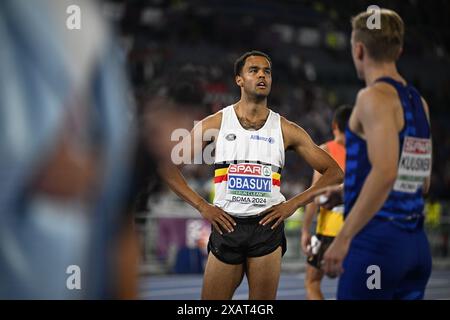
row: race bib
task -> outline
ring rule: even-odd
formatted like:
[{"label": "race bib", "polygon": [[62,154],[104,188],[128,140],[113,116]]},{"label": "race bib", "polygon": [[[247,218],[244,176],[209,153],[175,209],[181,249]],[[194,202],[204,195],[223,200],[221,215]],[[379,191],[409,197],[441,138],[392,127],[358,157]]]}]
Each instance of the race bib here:
[{"label": "race bib", "polygon": [[422,185],[425,179],[430,176],[432,164],[432,144],[430,139],[426,139],[406,136],[404,142],[399,164],[397,178],[393,190],[408,193],[416,193],[417,191]]},{"label": "race bib", "polygon": [[242,163],[243,164],[231,164],[228,169],[226,200],[233,202],[243,203],[247,204],[250,203],[263,205],[267,204],[272,192],[272,169],[270,165]]}]

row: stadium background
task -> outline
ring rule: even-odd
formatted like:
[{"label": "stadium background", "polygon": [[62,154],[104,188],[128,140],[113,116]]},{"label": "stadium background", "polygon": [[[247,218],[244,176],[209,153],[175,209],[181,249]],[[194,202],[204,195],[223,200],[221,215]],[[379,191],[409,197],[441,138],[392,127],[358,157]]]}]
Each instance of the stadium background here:
[{"label": "stadium background", "polygon": [[[427,229],[433,254],[435,270],[450,268],[449,244],[450,216],[450,128],[448,124],[450,117],[450,23],[447,16],[450,12],[450,3],[446,1],[267,1],[218,1],[176,1],[148,0],[123,2],[110,0],[102,3],[102,11],[118,31],[136,99],[157,86],[160,90],[167,81],[175,81],[181,69],[190,66],[202,73],[204,94],[202,102],[210,114],[236,101],[240,93],[233,78],[233,62],[241,53],[254,49],[264,51],[271,56],[273,64],[273,84],[268,106],[307,130],[318,145],[332,137],[330,123],[333,110],[341,104],[353,104],[357,91],[365,85],[357,79],[351,58],[350,47],[350,17],[374,4],[397,11],[404,20],[406,27],[404,51],[398,66],[401,74],[418,88],[430,105],[433,137],[434,162],[431,189],[427,199]],[[205,248],[210,226],[201,219],[199,214],[165,188],[149,198],[147,209],[138,213],[136,219],[141,245],[141,274],[172,280],[180,274],[201,274],[206,255]],[[302,273],[305,258],[300,251],[299,245],[302,208],[287,221],[288,250],[283,261],[283,273],[294,274]],[[313,172],[293,154],[288,153],[283,176],[282,191],[288,198],[308,187]],[[187,166],[184,172],[191,185],[206,198],[211,198],[212,169],[207,166]]]}]

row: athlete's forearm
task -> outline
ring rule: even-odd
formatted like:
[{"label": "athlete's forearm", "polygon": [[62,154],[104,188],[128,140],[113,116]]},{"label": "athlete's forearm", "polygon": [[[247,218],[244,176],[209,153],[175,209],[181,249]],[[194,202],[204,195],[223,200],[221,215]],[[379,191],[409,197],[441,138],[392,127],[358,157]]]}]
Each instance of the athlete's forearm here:
[{"label": "athlete's forearm", "polygon": [[162,177],[167,184],[177,195],[196,209],[200,211],[201,206],[207,203],[205,199],[203,198],[188,185],[180,170],[177,166],[170,164],[172,165],[162,165],[159,167],[159,171]]},{"label": "athlete's forearm", "polygon": [[341,184],[343,180],[343,172],[337,165],[328,168],[324,171],[321,177],[309,188],[300,194],[294,197],[290,200],[294,203],[296,208],[303,206],[313,201],[313,197],[317,192],[319,190],[325,187],[337,184]]},{"label": "athlete's forearm", "polygon": [[303,218],[302,228],[303,232],[306,231],[308,231],[309,232],[311,227],[314,216],[317,211],[318,207],[314,202],[312,202],[306,206]]},{"label": "athlete's forearm", "polygon": [[381,208],[389,194],[395,181],[395,176],[390,178],[389,177],[390,175],[380,170],[372,168],[353,207],[345,220],[345,222],[338,236],[345,239],[350,240],[368,223]]}]

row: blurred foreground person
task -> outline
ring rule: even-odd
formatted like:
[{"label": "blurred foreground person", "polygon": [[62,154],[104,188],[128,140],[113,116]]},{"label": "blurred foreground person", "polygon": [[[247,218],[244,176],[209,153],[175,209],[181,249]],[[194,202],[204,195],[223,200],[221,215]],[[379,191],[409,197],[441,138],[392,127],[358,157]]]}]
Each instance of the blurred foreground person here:
[{"label": "blurred foreground person", "polygon": [[88,1],[75,1],[81,12],[81,30],[71,30],[65,25],[69,16],[66,11],[73,1],[42,0],[30,2],[22,0],[6,0],[0,2],[0,38],[2,45],[0,52],[0,268],[0,299],[44,299],[135,298],[135,280],[122,275],[135,273],[136,265],[134,258],[136,250],[130,217],[123,215],[122,200],[127,183],[127,166],[132,144],[129,124],[133,111],[127,98],[127,87],[113,41],[95,7]]}]

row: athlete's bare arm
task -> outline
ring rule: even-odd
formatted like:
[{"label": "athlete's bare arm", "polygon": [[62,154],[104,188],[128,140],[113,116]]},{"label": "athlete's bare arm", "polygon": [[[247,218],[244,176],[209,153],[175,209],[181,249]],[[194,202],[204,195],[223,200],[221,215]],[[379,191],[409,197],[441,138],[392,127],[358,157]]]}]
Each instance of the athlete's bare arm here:
[{"label": "athlete's bare arm", "polygon": [[[306,206],[303,218],[302,228],[301,235],[301,247],[305,255],[309,255],[308,248],[309,243],[310,245],[311,238],[311,234],[310,229],[315,215],[318,211],[319,205],[314,202],[311,202]],[[311,185],[317,182],[321,175],[318,171],[314,171]],[[328,152],[327,144],[324,144],[320,146],[324,151]]]},{"label": "athlete's bare arm", "polygon": [[346,219],[342,229],[324,256],[323,268],[328,275],[335,276],[342,272],[342,262],[346,255],[352,238],[362,229],[381,207],[386,200],[392,188],[396,178],[399,154],[399,144],[398,133],[401,127],[398,122],[397,109],[391,97],[377,88],[370,87],[360,91],[357,98],[355,109],[350,119],[349,125],[352,130],[357,132],[361,130],[367,143],[368,155],[372,168],[363,186],[356,202]]},{"label": "athlete's bare arm", "polygon": [[283,119],[282,124],[283,134],[285,143],[285,147],[287,150],[292,149],[301,157],[316,171],[321,175],[317,181],[311,185],[311,187],[304,192],[291,199],[296,203],[297,208],[306,204],[312,200],[311,197],[317,190],[330,185],[342,183],[343,177],[343,172],[335,160],[325,151],[315,144],[305,130],[294,123]]},{"label": "athlete's bare arm", "polygon": [[[219,208],[210,204],[204,199],[188,185],[180,170],[182,165],[177,166],[172,163],[163,163],[159,165],[159,171],[164,180],[173,191],[184,200],[200,212],[215,228],[218,232],[222,234],[221,227],[228,232],[233,232],[235,223],[229,215]],[[203,141],[204,134],[209,130],[219,130],[223,113],[219,112],[207,117],[201,121],[194,127],[189,135],[185,137],[181,143],[183,144],[183,150],[191,150],[190,155],[191,164],[196,154],[202,153],[204,149],[211,141]],[[202,139],[202,144],[194,140],[200,138]],[[196,148],[193,146],[199,146]]]},{"label": "athlete's bare arm", "polygon": [[293,150],[308,163],[311,167],[322,175],[311,187],[300,194],[285,202],[275,206],[266,211],[273,211],[264,217],[260,223],[264,225],[276,219],[278,221],[271,227],[274,228],[286,218],[293,214],[297,208],[311,202],[313,194],[320,189],[330,185],[342,183],[343,177],[343,172],[332,157],[313,142],[309,135],[300,127],[282,117],[281,124],[285,147],[286,150]]}]

